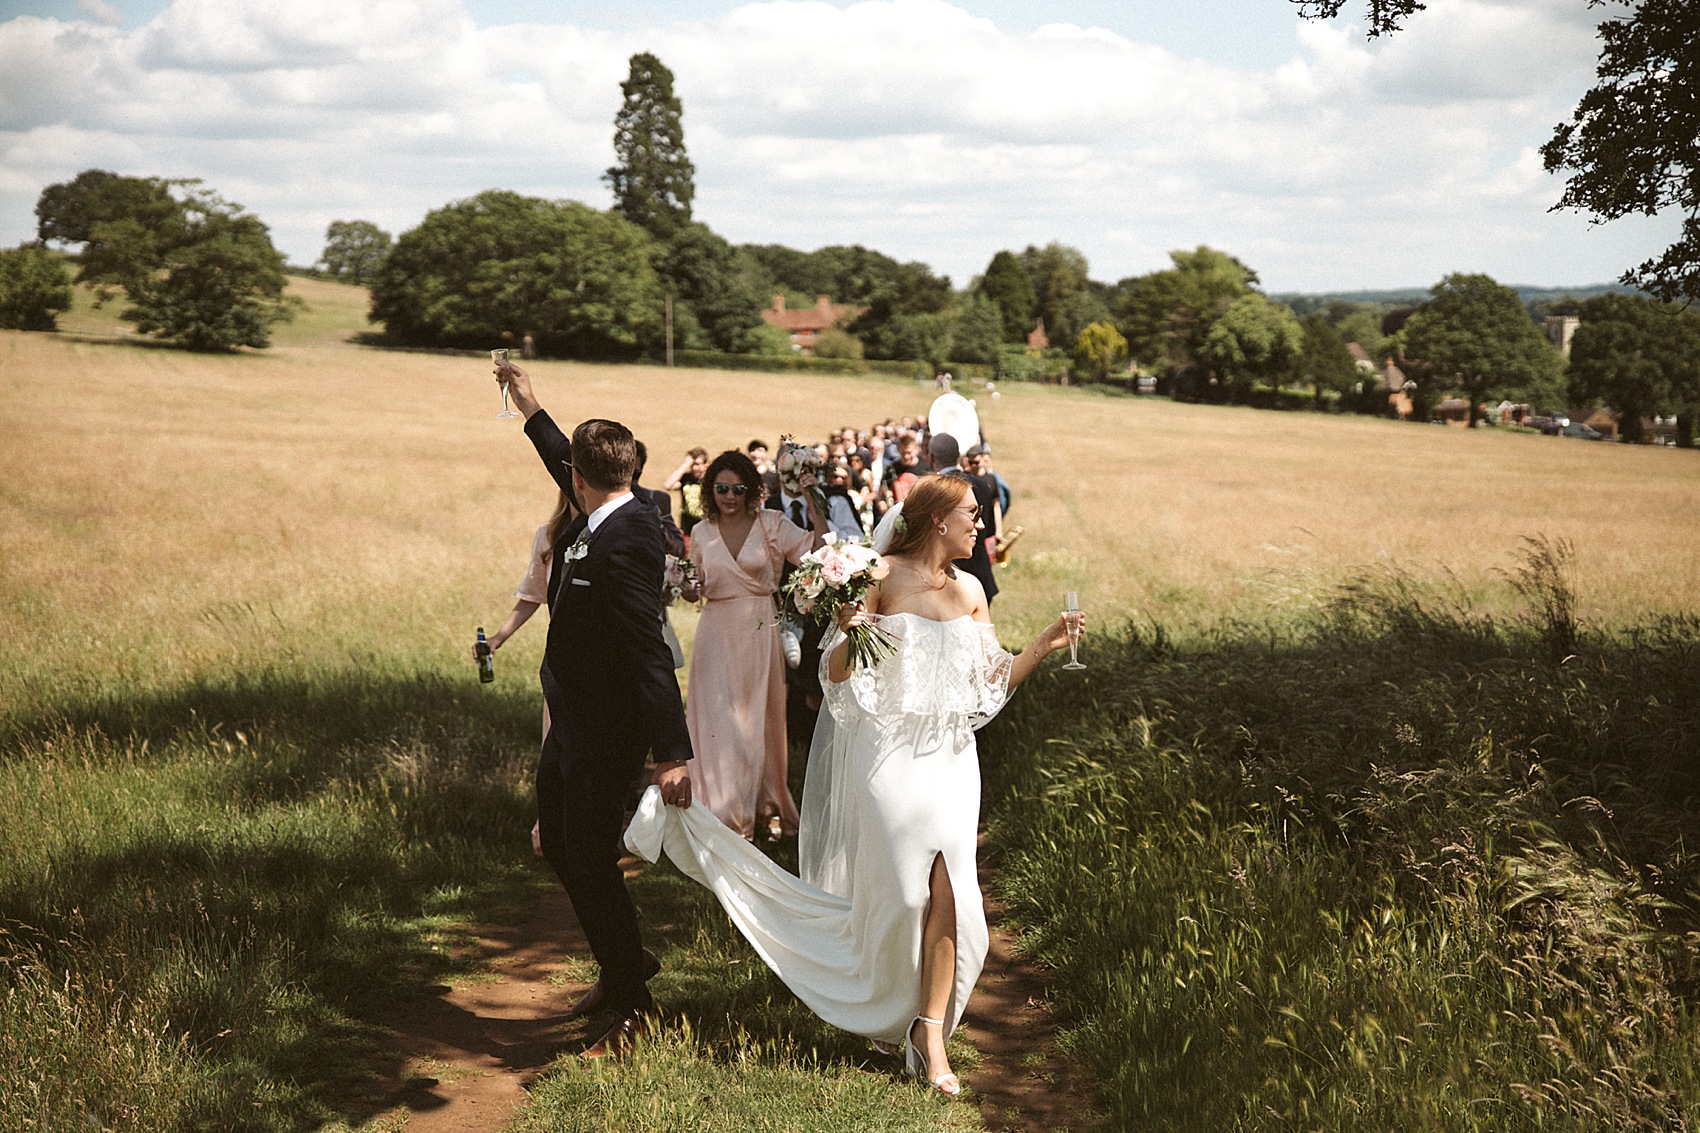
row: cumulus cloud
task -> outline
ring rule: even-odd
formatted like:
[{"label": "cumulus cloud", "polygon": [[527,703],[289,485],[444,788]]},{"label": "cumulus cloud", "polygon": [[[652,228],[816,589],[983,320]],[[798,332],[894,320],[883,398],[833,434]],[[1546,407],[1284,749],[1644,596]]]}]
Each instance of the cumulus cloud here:
[{"label": "cumulus cloud", "polygon": [[1560,186],[1541,171],[1535,150],[1589,83],[1597,47],[1587,10],[1572,0],[1435,0],[1398,35],[1371,42],[1349,24],[1297,24],[1290,59],[1265,68],[1189,58],[1105,29],[1064,23],[1013,31],[948,0],[774,0],[642,29],[547,23],[480,27],[458,0],[293,0],[289,5],[233,5],[220,0],[177,0],[144,27],[114,27],[103,0],[82,0],[89,19],[69,23],[23,16],[0,26],[0,243],[29,238],[39,188],[93,166],[161,176],[196,176],[261,215],[293,262],[313,261],[329,219],[363,217],[399,233],[433,208],[491,186],[608,204],[599,176],[613,158],[609,135],[630,53],[652,49],[675,71],[698,185],[697,215],[730,239],[805,247],[854,242],[931,264],[963,284],[1001,248],[1060,240],[1085,250],[1100,279],[1162,267],[1169,249],[1213,242],[1254,264],[1270,287],[1300,289],[1428,283],[1447,270],[1488,270],[1517,281],[1583,282],[1609,277],[1660,244],[1657,225],[1618,229],[1623,238],[1585,240],[1582,220],[1545,213]]}]

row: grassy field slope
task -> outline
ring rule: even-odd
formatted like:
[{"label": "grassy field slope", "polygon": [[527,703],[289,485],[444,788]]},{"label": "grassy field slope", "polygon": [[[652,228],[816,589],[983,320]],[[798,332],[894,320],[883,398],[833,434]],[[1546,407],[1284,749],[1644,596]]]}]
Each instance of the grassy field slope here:
[{"label": "grassy field slope", "polygon": [[[1565,1015],[1614,1011],[1687,1044],[1686,985],[1662,975],[1684,953],[1664,934],[1652,952],[1618,949],[1682,896],[1636,872],[1688,879],[1681,728],[1692,711],[1691,630],[1661,617],[1700,610],[1700,454],[1359,419],[1194,406],[1073,389],[1015,385],[976,396],[1025,534],[994,610],[1006,642],[1020,643],[1078,589],[1097,629],[1083,678],[1048,672],[999,722],[987,791],[995,855],[1121,1119],[1171,1122],[1192,1106],[1208,1128],[1452,1128],[1585,1127],[1591,1077],[1645,1072],[1669,1079],[1651,1094],[1600,1086],[1603,1122],[1690,1113],[1674,1064]],[[554,493],[480,357],[364,349],[364,291],[296,279],[304,309],[269,351],[204,357],[138,343],[83,296],[60,334],[0,333],[0,743],[9,788],[0,804],[0,1126],[279,1129],[394,1121],[350,1102],[375,1051],[371,1005],[451,975],[454,925],[522,900],[537,877],[523,858],[542,628],[528,628],[500,655],[495,686],[477,686],[468,652],[473,627],[498,625]],[[527,1125],[809,1127],[824,1090],[853,1128],[974,1127],[978,1118],[859,1071],[853,1044],[810,1021],[731,934],[711,902],[656,873],[643,897],[666,944],[701,961],[662,995],[699,1006],[665,1051],[701,1088],[686,1110],[648,1111],[649,1071],[564,1079],[541,1094]],[[933,391],[908,381],[538,362],[539,397],[565,425],[592,414],[625,420],[651,447],[653,485],[691,445],[718,449],[924,412]],[[1507,989],[1471,1025],[1518,1016],[1515,1074],[1567,1043],[1581,1051],[1557,1072],[1495,1075],[1481,1096],[1573,1092],[1499,1127],[1443,1090],[1455,1049],[1406,1053],[1463,971]],[[1575,546],[1562,571],[1575,661],[1507,577],[1527,562],[1526,535]],[[727,1064],[759,1066],[762,1085],[726,1109]],[[1374,995],[1406,1013],[1385,1026],[1348,1003]],[[1577,977],[1591,963],[1626,980],[1618,998]],[[1471,968],[1456,951],[1502,938],[1514,945]],[[1658,837],[1627,841],[1611,822],[1570,819],[1609,812]],[[1550,922],[1587,903],[1610,914]],[[1492,1060],[1494,1038],[1458,1057]],[[1585,991],[1542,1001],[1564,979]]]}]

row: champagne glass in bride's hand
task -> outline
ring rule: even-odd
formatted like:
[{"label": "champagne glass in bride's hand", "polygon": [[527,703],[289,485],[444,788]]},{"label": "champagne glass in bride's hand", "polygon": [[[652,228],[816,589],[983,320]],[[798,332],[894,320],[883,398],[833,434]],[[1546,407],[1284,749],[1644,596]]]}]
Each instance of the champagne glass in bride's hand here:
[{"label": "champagne glass in bride's hand", "polygon": [[490,351],[492,361],[503,376],[501,387],[503,411],[495,416],[499,418],[508,418],[520,416],[509,408],[508,395],[508,384],[505,378],[505,371],[509,364],[509,349],[503,349],[494,349]]},{"label": "champagne glass in bride's hand", "polygon": [[1078,614],[1080,610],[1077,592],[1065,592],[1065,617],[1067,621],[1067,627],[1070,661],[1062,667],[1067,670],[1080,670],[1087,667],[1078,660],[1078,648],[1080,637],[1079,619],[1067,618],[1067,615]]}]

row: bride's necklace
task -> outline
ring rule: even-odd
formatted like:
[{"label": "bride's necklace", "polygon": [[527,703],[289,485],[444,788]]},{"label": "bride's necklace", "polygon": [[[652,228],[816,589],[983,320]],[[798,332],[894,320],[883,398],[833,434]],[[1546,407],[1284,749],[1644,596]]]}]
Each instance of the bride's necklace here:
[{"label": "bride's necklace", "polygon": [[[930,591],[935,591],[943,589],[955,574],[947,563],[943,568],[932,572],[923,572],[921,568],[903,563],[904,568],[917,579],[921,586]],[[932,581],[935,575],[939,581]]]}]

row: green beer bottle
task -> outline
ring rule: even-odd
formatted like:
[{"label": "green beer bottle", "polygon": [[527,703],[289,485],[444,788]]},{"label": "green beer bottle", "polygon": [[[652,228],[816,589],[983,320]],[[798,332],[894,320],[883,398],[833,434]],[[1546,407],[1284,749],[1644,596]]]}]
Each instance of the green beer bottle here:
[{"label": "green beer bottle", "polygon": [[493,652],[486,638],[484,627],[478,627],[475,648],[480,683],[490,683],[494,681],[493,660]]}]

